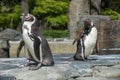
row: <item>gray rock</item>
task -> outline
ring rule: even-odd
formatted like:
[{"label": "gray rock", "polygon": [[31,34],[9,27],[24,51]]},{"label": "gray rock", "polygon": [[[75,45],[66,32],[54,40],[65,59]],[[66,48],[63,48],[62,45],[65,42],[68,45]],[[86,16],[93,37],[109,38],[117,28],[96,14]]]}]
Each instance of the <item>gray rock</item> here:
[{"label": "gray rock", "polygon": [[16,80],[16,77],[11,75],[0,75],[0,80]]},{"label": "gray rock", "polygon": [[[91,55],[89,60],[85,61],[74,61],[71,56],[73,55],[54,55],[55,65],[53,66],[46,66],[42,67],[38,70],[33,71],[29,70],[28,71],[28,67],[24,67],[25,62],[26,64],[26,59],[24,58],[6,58],[0,59],[0,73],[2,76],[2,78],[5,74],[10,75],[16,77],[16,80],[119,80],[120,78],[120,67],[118,63],[117,63],[120,59],[119,55]],[[113,56],[115,57],[113,58],[112,56]],[[91,59],[93,58],[94,60]],[[5,79],[7,80],[6,77]],[[7,69],[6,67],[7,65]]]},{"label": "gray rock", "polygon": [[1,48],[0,49],[0,58],[7,58],[8,57],[8,53]]},{"label": "gray rock", "polygon": [[78,28],[83,26],[83,22],[87,19],[91,19],[93,22],[98,31],[98,36],[99,48],[100,52],[98,53],[102,54],[106,54],[110,53],[108,54],[114,54],[112,53],[116,54],[120,52],[120,47],[119,49],[120,43],[119,45],[120,41],[119,39],[120,39],[119,35],[120,35],[119,31],[120,33],[120,20],[112,20],[108,17],[110,16],[96,15],[84,15],[77,21],[72,19],[70,19],[74,21],[74,25],[73,25],[69,28],[71,29],[70,33],[70,37],[73,38],[74,38],[76,33],[76,29],[78,29]]},{"label": "gray rock", "polygon": [[3,38],[8,39],[12,41],[17,41],[21,39],[21,37],[19,33],[20,32],[15,31],[17,30],[9,29],[5,29],[4,31],[0,32],[0,38]]},{"label": "gray rock", "polygon": [[101,0],[71,0],[70,5],[69,3],[69,7],[68,18],[69,18],[68,23],[69,33],[70,31],[69,36],[71,38],[75,38],[75,36],[76,32],[75,34],[78,25],[77,24],[79,20],[81,21],[82,16],[87,15],[96,15],[100,13],[100,8]]},{"label": "gray rock", "polygon": [[70,78],[74,79],[78,77],[80,77],[80,76],[79,72],[75,69],[72,68],[70,69],[69,70],[65,72],[65,77],[68,79],[72,79]]},{"label": "gray rock", "polygon": [[0,58],[9,58],[10,57],[9,52],[9,46],[10,48],[9,40],[8,39],[0,38]]},{"label": "gray rock", "polygon": [[[120,69],[108,67],[106,66],[97,66],[92,69],[95,71],[95,72],[94,76],[98,76],[98,75],[102,77],[106,77],[117,78],[119,77],[120,79]],[[97,70],[98,71],[96,71],[96,70]]]},{"label": "gray rock", "polygon": [[76,35],[75,31],[76,33],[77,24],[76,24],[80,17],[82,17],[84,15],[89,15],[89,4],[88,6],[89,0],[71,0],[69,7],[69,19],[68,26],[69,30],[70,38],[75,38],[75,33]]},{"label": "gray rock", "polygon": [[113,78],[101,77],[80,77],[75,80],[119,80],[119,78]]}]

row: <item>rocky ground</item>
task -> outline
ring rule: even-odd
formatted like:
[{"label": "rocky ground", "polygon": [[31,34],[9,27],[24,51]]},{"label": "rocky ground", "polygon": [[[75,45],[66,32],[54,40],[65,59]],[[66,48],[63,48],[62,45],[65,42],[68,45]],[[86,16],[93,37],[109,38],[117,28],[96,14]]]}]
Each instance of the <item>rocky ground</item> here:
[{"label": "rocky ground", "polygon": [[73,55],[68,54],[64,55],[57,55],[59,54],[55,55],[54,56],[55,65],[54,66],[42,67],[38,70],[33,71],[29,70],[28,71],[28,67],[24,67],[26,60],[25,58],[4,58],[0,59],[0,80],[120,80],[120,55],[92,55],[87,58],[90,60],[84,61],[74,61],[72,57]]}]

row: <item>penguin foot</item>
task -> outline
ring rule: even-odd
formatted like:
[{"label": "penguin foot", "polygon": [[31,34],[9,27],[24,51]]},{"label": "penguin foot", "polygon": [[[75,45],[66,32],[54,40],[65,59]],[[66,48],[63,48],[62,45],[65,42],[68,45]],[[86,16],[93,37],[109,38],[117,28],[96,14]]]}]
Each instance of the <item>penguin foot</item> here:
[{"label": "penguin foot", "polygon": [[30,66],[29,69],[30,70],[38,70],[42,65],[40,62],[37,66],[35,65]]},{"label": "penguin foot", "polygon": [[27,63],[23,66],[27,67],[32,65],[36,65],[37,67],[38,63]]},{"label": "penguin foot", "polygon": [[87,61],[87,58],[83,58],[83,57],[76,55],[78,56],[74,55],[76,56],[73,56],[74,60],[85,61]]},{"label": "penguin foot", "polygon": [[24,66],[26,67],[30,66],[30,63],[26,63]]}]

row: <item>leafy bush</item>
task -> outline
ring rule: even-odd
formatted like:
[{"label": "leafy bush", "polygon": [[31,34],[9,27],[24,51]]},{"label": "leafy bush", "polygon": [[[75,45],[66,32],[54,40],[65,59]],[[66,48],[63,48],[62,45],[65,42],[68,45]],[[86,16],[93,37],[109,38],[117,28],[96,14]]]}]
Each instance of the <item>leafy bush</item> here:
[{"label": "leafy bush", "polygon": [[118,12],[114,11],[111,9],[107,9],[101,12],[103,13],[100,14],[105,15],[109,15],[112,20],[118,19],[120,15]]},{"label": "leafy bush", "polygon": [[20,21],[20,16],[19,18],[20,14],[20,5],[16,5],[11,9],[9,10],[11,11],[5,10],[3,11],[5,12],[1,12],[0,15],[0,20],[1,18],[0,23],[0,27],[3,27],[3,29],[6,28],[11,28],[16,29],[17,26]]},{"label": "leafy bush", "polygon": [[47,17],[47,22],[51,23],[50,24],[50,27],[51,25],[53,29],[66,29],[65,25],[67,24],[67,16],[65,15],[58,15],[60,16],[52,17]]},{"label": "leafy bush", "polygon": [[68,31],[66,30],[43,30],[42,33],[45,37],[50,38],[63,38],[68,37]]},{"label": "leafy bush", "polygon": [[[29,12],[34,15],[38,17],[39,20],[41,20],[43,28],[44,27],[45,27],[57,29],[67,29],[67,14],[69,2],[69,0],[28,0],[29,2]],[[1,0],[0,5],[0,27],[5,28],[11,28],[16,29],[18,24],[19,24],[20,20],[21,9],[20,5],[21,6],[20,2],[22,1],[20,0]]]},{"label": "leafy bush", "polygon": [[34,9],[30,12],[32,13],[38,17],[38,18],[42,20],[44,28],[45,27],[49,27],[53,29],[67,29],[66,25],[67,27],[67,14],[69,2],[69,0],[63,0],[65,1],[57,0],[40,0],[42,1],[38,0],[35,0],[35,4]]}]

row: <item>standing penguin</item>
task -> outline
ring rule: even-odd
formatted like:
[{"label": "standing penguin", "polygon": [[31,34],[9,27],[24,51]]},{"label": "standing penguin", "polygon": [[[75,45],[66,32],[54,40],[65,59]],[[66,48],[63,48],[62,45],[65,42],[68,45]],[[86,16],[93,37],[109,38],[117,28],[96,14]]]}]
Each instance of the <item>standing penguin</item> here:
[{"label": "standing penguin", "polygon": [[80,29],[80,32],[82,32],[77,35],[79,35],[75,40],[73,43],[75,43],[76,40],[77,42],[77,50],[75,56],[74,54],[74,59],[77,60],[83,60],[87,59],[88,56],[92,54],[93,51],[96,46],[97,38],[97,30],[93,23],[93,21],[92,23],[90,19],[88,19],[84,21],[84,25],[83,29]]},{"label": "standing penguin", "polygon": [[30,14],[29,13],[26,17],[25,15],[25,21],[23,22],[22,29],[22,34],[23,40],[21,40],[20,44],[17,51],[17,56],[19,56],[20,51],[23,45],[25,47],[25,51],[27,55],[27,59],[28,59],[30,63],[30,60],[35,61],[33,62],[37,63],[37,66],[31,67],[28,69],[32,70],[36,70],[40,68],[42,66],[50,66],[54,65],[53,57],[49,46],[47,40],[43,37],[41,33],[40,34],[38,19],[37,21],[36,17]]}]

